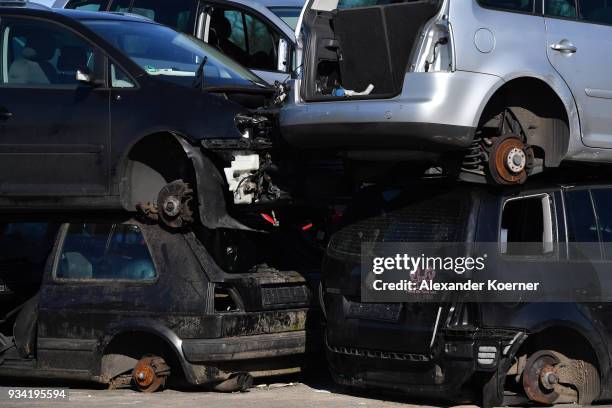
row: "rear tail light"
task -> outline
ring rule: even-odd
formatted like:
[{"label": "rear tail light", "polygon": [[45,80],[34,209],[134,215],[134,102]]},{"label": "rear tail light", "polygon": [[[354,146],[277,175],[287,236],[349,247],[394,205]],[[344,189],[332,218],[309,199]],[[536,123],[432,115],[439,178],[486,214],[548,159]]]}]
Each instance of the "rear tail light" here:
[{"label": "rear tail light", "polygon": [[214,292],[214,311],[223,313],[232,312],[236,312],[240,310],[239,305],[237,301],[237,294],[233,289],[225,287],[219,285],[215,285]]}]

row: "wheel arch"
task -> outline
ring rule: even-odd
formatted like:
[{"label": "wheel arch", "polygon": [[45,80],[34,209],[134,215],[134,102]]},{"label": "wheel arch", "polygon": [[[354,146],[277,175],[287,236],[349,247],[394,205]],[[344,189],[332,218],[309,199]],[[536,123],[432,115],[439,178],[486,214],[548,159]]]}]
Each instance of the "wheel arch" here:
[{"label": "wheel arch", "polygon": [[188,382],[197,383],[196,377],[182,350],[182,340],[169,328],[155,321],[149,320],[139,320],[131,321],[124,321],[121,325],[109,330],[98,347],[98,358],[99,377],[103,382],[107,383],[117,375],[121,374],[131,363],[135,363],[139,357],[135,349],[134,341],[145,342],[142,348],[143,354],[161,350],[154,350],[150,348],[164,347],[166,351],[171,353],[172,363],[177,364]]},{"label": "wheel arch", "polygon": [[[156,130],[137,139],[126,150],[121,159],[118,167],[119,179],[119,193],[122,207],[128,211],[135,211],[138,203],[154,202],[160,190],[168,183],[185,176],[194,184],[197,197],[199,218],[202,224],[210,229],[223,228],[250,230],[245,226],[236,220],[227,213],[226,203],[224,191],[224,179],[218,168],[213,161],[213,152],[207,152],[189,136],[173,130]],[[162,162],[162,156],[170,154],[180,159],[180,163],[170,163],[166,168],[168,175],[161,175],[157,168],[144,161],[135,160],[134,156],[141,153],[139,149],[146,150],[148,147],[157,152],[151,160]],[[134,190],[136,185],[140,190]]]},{"label": "wheel arch", "polygon": [[[508,104],[525,108],[513,111],[522,123],[526,122],[525,130],[528,135],[528,142],[546,153],[546,166],[555,168],[565,158],[576,142],[581,140],[581,130],[577,107],[573,96],[570,90],[562,79],[556,75],[541,76],[530,73],[503,77],[503,82],[499,82],[495,88],[491,89],[478,110],[476,127],[481,126],[500,104]],[[545,128],[544,133],[538,134],[535,130]],[[554,103],[549,107],[551,99]]]},{"label": "wheel arch", "polygon": [[[598,339],[599,335],[594,328],[590,328],[577,324],[570,324],[569,322],[558,320],[560,321],[552,321],[542,325],[529,332],[529,334],[519,347],[514,355],[518,357],[522,355],[529,355],[539,350],[548,349],[560,352],[571,358],[584,360],[590,362],[598,369],[600,378],[603,386],[604,380],[608,374],[605,368],[609,366],[610,360],[604,343]],[[597,347],[597,344],[602,344],[602,347]]]}]

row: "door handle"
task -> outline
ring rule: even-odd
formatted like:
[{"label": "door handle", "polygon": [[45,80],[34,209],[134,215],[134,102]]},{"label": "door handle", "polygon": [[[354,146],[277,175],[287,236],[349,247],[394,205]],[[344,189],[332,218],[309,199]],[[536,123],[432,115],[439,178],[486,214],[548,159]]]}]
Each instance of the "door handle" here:
[{"label": "door handle", "polygon": [[566,40],[562,40],[561,42],[557,43],[551,44],[551,49],[552,49],[559,52],[567,54],[572,54],[577,52],[577,47],[573,45],[570,41]]}]

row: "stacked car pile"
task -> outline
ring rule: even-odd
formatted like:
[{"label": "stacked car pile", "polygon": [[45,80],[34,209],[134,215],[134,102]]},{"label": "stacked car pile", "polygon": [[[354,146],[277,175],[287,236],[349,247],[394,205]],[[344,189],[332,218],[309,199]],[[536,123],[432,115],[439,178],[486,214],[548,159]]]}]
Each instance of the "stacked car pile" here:
[{"label": "stacked car pile", "polygon": [[[589,38],[609,34],[609,6],[582,1],[416,0],[396,1],[310,0],[298,18],[294,6],[271,4],[269,8],[247,1],[70,0],[57,2],[55,10],[35,7],[0,7],[0,205],[5,213],[0,239],[3,318],[0,322],[0,374],[87,378],[117,386],[131,383],[148,392],[161,388],[170,374],[181,374],[191,384],[206,384],[223,391],[248,388],[251,374],[288,372],[300,366],[300,357],[324,343],[334,378],[343,385],[384,388],[428,395],[472,395],[486,405],[502,403],[505,387],[540,403],[581,402],[610,397],[606,310],[582,303],[492,305],[449,301],[441,304],[361,303],[359,267],[362,242],[493,242],[499,244],[497,272],[540,257],[561,263],[586,258],[569,250],[571,242],[598,243],[588,260],[607,261],[609,187],[576,182],[579,170],[559,182],[527,179],[569,161],[610,162],[609,105],[612,83],[595,59]],[[508,243],[537,243],[535,253],[513,253]],[[457,179],[509,186],[504,189],[457,184]],[[325,336],[317,332],[319,302],[324,309]],[[281,17],[297,24],[295,36]],[[323,259],[323,285],[316,279]]]}]

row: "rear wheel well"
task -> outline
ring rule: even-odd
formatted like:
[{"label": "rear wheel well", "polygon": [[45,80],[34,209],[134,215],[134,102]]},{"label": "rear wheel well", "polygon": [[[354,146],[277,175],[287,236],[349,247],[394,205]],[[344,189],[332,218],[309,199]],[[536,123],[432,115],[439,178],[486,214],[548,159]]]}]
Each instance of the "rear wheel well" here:
[{"label": "rear wheel well", "polygon": [[133,146],[127,156],[124,167],[124,175],[122,179],[121,200],[124,207],[130,211],[134,211],[138,203],[156,202],[158,194],[165,185],[173,181],[181,179],[195,186],[195,173],[193,164],[174,135],[170,133],[157,133],[145,137]]},{"label": "rear wheel well", "polygon": [[176,352],[165,339],[153,333],[137,331],[131,331],[118,334],[113,337],[109,344],[105,347],[101,361],[100,374],[103,381],[109,382],[114,378],[121,374],[129,373],[135,366],[139,359],[147,355],[155,355],[163,358],[171,368],[171,374],[173,378],[184,378],[183,372],[179,357]]},{"label": "rear wheel well", "polygon": [[527,136],[527,142],[534,147],[534,153],[536,158],[544,159],[546,167],[557,167],[568,150],[570,132],[569,121],[567,111],[562,101],[556,92],[545,82],[536,78],[528,78],[524,77],[512,80],[503,85],[489,100],[482,113],[479,124],[479,129],[496,127],[498,120],[497,116],[505,109],[509,109],[515,114]]},{"label": "rear wheel well", "polygon": [[[522,372],[525,367],[525,363],[530,356],[539,351],[544,350],[550,350],[558,352],[571,359],[582,360],[591,364],[598,370],[601,377],[601,366],[596,353],[588,339],[579,332],[573,329],[565,327],[551,327],[536,333],[530,334],[514,356],[515,360],[514,364],[511,369],[512,373],[515,377],[514,385],[518,385]],[[511,381],[508,385],[513,385]],[[506,379],[510,380],[511,376]]]}]

